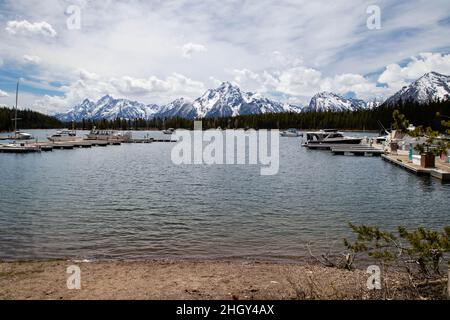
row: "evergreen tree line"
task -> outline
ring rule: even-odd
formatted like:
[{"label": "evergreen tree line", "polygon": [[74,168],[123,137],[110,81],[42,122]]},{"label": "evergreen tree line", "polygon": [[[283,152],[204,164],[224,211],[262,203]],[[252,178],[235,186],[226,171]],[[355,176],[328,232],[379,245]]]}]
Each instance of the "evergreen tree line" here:
[{"label": "evergreen tree line", "polygon": [[[62,128],[66,125],[53,117],[45,115],[41,113],[35,111],[29,110],[18,110],[17,128],[28,129],[43,129]],[[10,132],[14,131],[14,126],[15,110],[12,108],[0,107],[0,131],[4,131]]]},{"label": "evergreen tree line", "polygon": [[[232,117],[202,119],[202,129],[218,128],[227,129],[251,128],[256,129],[286,129],[290,128],[307,129],[313,129],[334,128],[344,130],[381,130],[380,123],[387,129],[391,128],[393,110],[396,109],[407,117],[412,124],[428,126],[436,130],[443,131],[441,121],[450,119],[450,101],[445,102],[434,102],[427,105],[421,105],[414,103],[406,103],[393,107],[383,106],[370,110],[366,110],[339,112],[316,112],[294,113],[275,113],[247,115]],[[142,119],[128,120],[120,119],[110,120],[84,120],[75,124],[78,129],[90,130],[94,126],[100,129],[133,130],[161,130],[171,128],[193,129],[193,121],[181,118],[157,119],[148,120]]]},{"label": "evergreen tree line", "polygon": [[[450,101],[444,102],[434,102],[427,105],[421,105],[414,103],[406,103],[393,107],[383,106],[370,110],[338,112],[274,113],[231,117],[202,119],[202,125],[204,129],[218,128],[229,129],[249,128],[258,129],[285,129],[289,128],[308,129],[315,129],[332,128],[344,130],[380,130],[379,121],[386,129],[391,127],[393,110],[397,109],[409,119],[410,123],[443,131],[441,121],[450,119]],[[94,126],[99,129],[130,130],[159,130],[171,128],[193,129],[193,120],[179,118],[161,119],[157,118],[148,120],[144,119],[138,119],[128,120],[124,119],[104,120],[93,120],[87,119],[74,123],[63,123],[53,117],[47,116],[31,110],[20,110],[17,116],[23,120],[18,120],[18,127],[29,129],[38,128],[42,129],[57,128],[75,128],[81,130],[91,130]],[[14,115],[14,109],[0,108],[0,131],[12,131],[14,126],[12,119]]]}]

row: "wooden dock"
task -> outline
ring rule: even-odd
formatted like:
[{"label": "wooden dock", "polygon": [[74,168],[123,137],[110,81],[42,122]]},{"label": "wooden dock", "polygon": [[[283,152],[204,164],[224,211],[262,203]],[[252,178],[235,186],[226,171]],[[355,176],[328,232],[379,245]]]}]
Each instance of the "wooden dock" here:
[{"label": "wooden dock", "polygon": [[124,140],[123,143],[151,143],[155,142],[153,138],[145,138],[139,139],[141,138],[134,138],[136,139],[132,139]]},{"label": "wooden dock", "polygon": [[[164,139],[144,138],[142,139],[112,140],[101,140],[81,139],[77,139],[70,141],[49,141],[33,142],[29,141],[26,143],[28,146],[32,146],[36,147],[37,151],[44,151],[48,152],[54,150],[69,150],[79,148],[105,147],[110,146],[118,146],[124,143],[144,143],[163,142],[172,143],[178,141],[170,139]],[[36,151],[27,151],[33,149],[29,148],[16,148],[6,147],[0,144],[0,152],[19,153],[34,152]]]},{"label": "wooden dock", "polygon": [[37,142],[33,144],[40,147],[42,151],[51,151],[55,149],[68,150],[78,148],[90,148],[96,146],[105,147],[109,145],[120,145],[120,142],[115,142],[103,140],[78,140],[59,142],[45,141],[47,142]]},{"label": "wooden dock", "polygon": [[31,146],[20,146],[22,145],[14,146],[8,146],[0,145],[0,153],[31,153],[40,152],[41,150],[40,148]]},{"label": "wooden dock", "polygon": [[384,154],[384,150],[368,145],[360,144],[358,145],[337,146],[331,147],[331,149],[332,153],[336,155],[345,155],[366,156],[379,156],[383,154]]},{"label": "wooden dock", "polygon": [[407,156],[399,155],[389,155],[385,154],[387,155],[382,155],[383,160],[387,161],[417,175],[424,176],[430,176],[446,182],[450,181],[450,164],[446,163],[436,160],[436,168],[424,168],[418,165],[412,163]]},{"label": "wooden dock", "polygon": [[319,143],[315,144],[309,144],[303,145],[307,148],[313,150],[331,150],[332,153],[336,155],[345,155],[366,156],[378,156],[384,154],[384,150],[380,147],[375,147],[371,145],[367,144],[332,144]]},{"label": "wooden dock", "polygon": [[168,138],[170,139],[154,139],[153,142],[162,142],[171,143],[175,143],[179,141],[175,140]]}]

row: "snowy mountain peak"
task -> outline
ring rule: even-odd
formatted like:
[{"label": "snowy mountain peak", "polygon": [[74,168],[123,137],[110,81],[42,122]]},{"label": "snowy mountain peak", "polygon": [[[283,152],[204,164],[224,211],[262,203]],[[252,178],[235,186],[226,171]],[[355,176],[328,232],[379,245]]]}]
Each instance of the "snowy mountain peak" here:
[{"label": "snowy mountain peak", "polygon": [[215,90],[226,91],[235,90],[240,91],[240,88],[236,85],[235,85],[228,81],[225,81],[221,83],[221,85]]},{"label": "snowy mountain peak", "polygon": [[161,107],[159,111],[155,115],[155,117],[162,118],[170,118],[177,117],[189,119],[195,119],[197,115],[196,110],[193,108],[192,103],[183,98],[178,98],[170,103]]},{"label": "snowy mountain peak", "polygon": [[421,77],[409,85],[404,87],[392,96],[386,100],[385,104],[389,106],[393,106],[404,103],[409,102],[425,104],[435,101],[445,101],[450,99],[450,77],[436,72],[430,72],[425,74]]},{"label": "snowy mountain peak", "polygon": [[[229,82],[223,82],[219,87],[206,91],[204,95],[194,101],[192,105],[196,112],[197,118],[205,118],[222,117],[266,113],[276,113],[285,111],[285,107],[282,103],[274,101],[264,97],[259,94],[251,93],[243,93],[239,87]],[[298,111],[300,110],[297,108],[293,108],[289,110]]]},{"label": "snowy mountain peak", "polygon": [[304,111],[309,112],[326,112],[353,111],[363,109],[367,107],[367,104],[362,100],[347,98],[343,97],[340,95],[330,92],[320,92],[313,96],[308,107],[304,108]]},{"label": "snowy mountain peak", "polygon": [[54,115],[62,121],[80,121],[83,119],[91,119],[95,120],[102,119],[112,120],[117,118],[128,119],[144,118],[148,119],[160,109],[155,107],[155,105],[151,105],[147,106],[136,101],[132,101],[125,99],[115,99],[109,95],[105,95],[96,102],[93,102],[86,98],[81,104],[77,105],[69,111],[65,113]]}]

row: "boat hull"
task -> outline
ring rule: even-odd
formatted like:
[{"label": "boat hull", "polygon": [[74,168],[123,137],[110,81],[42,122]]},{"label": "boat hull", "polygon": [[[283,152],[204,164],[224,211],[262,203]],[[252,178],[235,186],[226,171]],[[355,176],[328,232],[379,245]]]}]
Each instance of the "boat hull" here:
[{"label": "boat hull", "polygon": [[362,138],[350,138],[346,139],[336,140],[332,140],[326,141],[328,140],[318,141],[308,141],[306,144],[347,144],[360,144],[362,140]]},{"label": "boat hull", "polygon": [[48,137],[47,139],[52,142],[66,142],[77,141],[81,139],[78,137],[68,136],[66,137]]},{"label": "boat hull", "polygon": [[279,134],[283,137],[301,137],[301,134],[287,133],[282,132],[282,133]]}]

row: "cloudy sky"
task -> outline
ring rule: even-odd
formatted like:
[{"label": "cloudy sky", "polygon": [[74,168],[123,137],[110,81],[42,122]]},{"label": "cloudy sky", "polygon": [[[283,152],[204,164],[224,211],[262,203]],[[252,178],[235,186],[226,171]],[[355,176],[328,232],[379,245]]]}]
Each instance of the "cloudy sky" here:
[{"label": "cloudy sky", "polygon": [[[193,99],[224,81],[234,82],[246,91],[255,91],[279,100],[307,105],[312,95],[320,91],[331,91],[364,99],[382,99],[430,70],[450,75],[450,0],[353,1],[259,0],[121,0],[0,0],[0,104],[13,105],[16,80],[20,78],[21,88],[19,105],[50,113],[65,111],[85,98],[96,99],[105,94],[151,103],[163,104],[179,97]],[[372,5],[380,7],[380,28],[374,28],[378,20]]]}]

